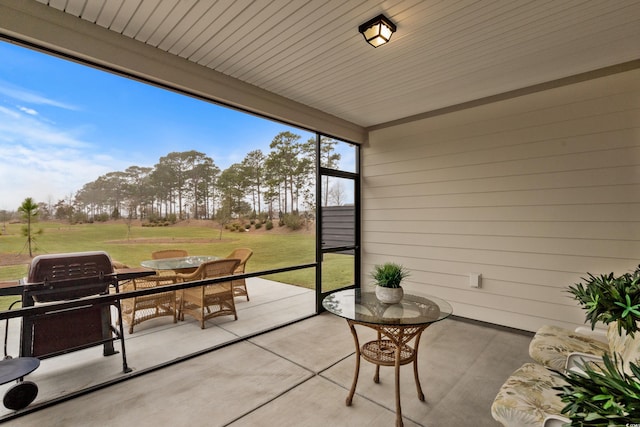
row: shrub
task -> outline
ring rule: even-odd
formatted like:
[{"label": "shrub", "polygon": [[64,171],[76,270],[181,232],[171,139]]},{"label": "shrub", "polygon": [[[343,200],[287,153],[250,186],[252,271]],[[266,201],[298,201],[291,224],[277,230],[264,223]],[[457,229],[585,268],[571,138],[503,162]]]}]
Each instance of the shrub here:
[{"label": "shrub", "polygon": [[80,224],[88,222],[88,216],[86,213],[82,212],[75,212],[73,215],[71,222],[73,224]]},{"label": "shrub", "polygon": [[283,220],[285,225],[292,230],[297,230],[301,228],[303,224],[302,218],[299,215],[295,214],[285,214]]},{"label": "shrub", "polygon": [[157,223],[161,221],[161,219],[159,215],[155,214],[150,214],[147,216],[147,220],[151,223]]},{"label": "shrub", "polygon": [[261,228],[262,226],[263,225],[259,222],[256,222],[254,225],[254,226],[256,230]]},{"label": "shrub", "polygon": [[265,224],[265,226],[266,230],[270,230],[273,229],[273,222],[271,220],[267,220]]},{"label": "shrub", "polygon": [[105,222],[109,220],[109,215],[106,213],[102,213],[94,216],[94,221],[101,222]]},{"label": "shrub", "polygon": [[238,223],[232,223],[234,224],[230,224],[230,231],[234,232],[238,232],[243,230],[243,227]]}]

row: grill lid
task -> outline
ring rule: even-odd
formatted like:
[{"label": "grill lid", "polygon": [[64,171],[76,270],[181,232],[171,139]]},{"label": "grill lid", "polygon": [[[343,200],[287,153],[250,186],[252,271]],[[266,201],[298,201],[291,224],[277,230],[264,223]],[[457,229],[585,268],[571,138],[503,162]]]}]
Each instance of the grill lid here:
[{"label": "grill lid", "polygon": [[36,302],[47,302],[74,299],[108,292],[108,286],[114,279],[111,260],[107,253],[102,251],[95,251],[91,252],[83,252],[40,255],[35,257],[32,261],[25,284],[25,291],[30,292]]}]

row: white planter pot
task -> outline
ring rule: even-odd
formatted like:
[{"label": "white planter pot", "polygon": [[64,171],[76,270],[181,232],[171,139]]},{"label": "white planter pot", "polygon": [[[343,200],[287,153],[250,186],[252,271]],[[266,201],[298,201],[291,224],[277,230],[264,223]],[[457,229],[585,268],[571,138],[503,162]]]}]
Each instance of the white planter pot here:
[{"label": "white planter pot", "polygon": [[388,304],[395,304],[399,303],[402,299],[404,294],[402,287],[396,288],[388,288],[376,285],[375,290],[376,296],[379,301]]}]

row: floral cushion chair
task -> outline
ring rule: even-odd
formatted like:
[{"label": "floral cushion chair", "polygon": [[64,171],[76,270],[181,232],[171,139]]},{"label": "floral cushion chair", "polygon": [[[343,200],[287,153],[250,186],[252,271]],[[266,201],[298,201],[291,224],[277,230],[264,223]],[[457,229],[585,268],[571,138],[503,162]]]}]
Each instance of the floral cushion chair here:
[{"label": "floral cushion chair", "polygon": [[560,376],[541,365],[534,363],[526,363],[514,372],[501,387],[491,407],[491,412],[494,419],[506,427],[513,427],[517,426],[524,427],[542,427],[547,417],[551,414],[557,415],[561,413],[564,404],[554,388],[566,384]]},{"label": "floral cushion chair", "polygon": [[601,356],[610,350],[607,334],[611,327],[605,332],[598,333],[583,327],[579,328],[575,331],[551,325],[543,325],[536,333],[530,343],[529,350],[529,354],[535,361],[547,367],[560,371],[565,369],[567,358],[573,353],[589,354],[597,356]]},{"label": "floral cushion chair", "polygon": [[[584,360],[599,361],[598,355],[571,351],[567,358],[565,354],[566,365],[560,369],[548,368],[538,363],[526,363],[514,372],[501,387],[491,407],[491,412],[494,419],[506,427],[551,426],[549,418],[558,419],[565,405],[558,394],[554,387],[565,385],[565,380],[555,371],[562,371],[579,367]],[[609,324],[607,332],[608,348],[602,353],[618,354],[618,363],[624,362],[621,369],[632,375],[629,365],[630,362],[638,363],[640,359],[640,333],[636,333],[632,338],[623,331],[619,333],[616,321]],[[557,360],[554,356],[549,360]]]}]

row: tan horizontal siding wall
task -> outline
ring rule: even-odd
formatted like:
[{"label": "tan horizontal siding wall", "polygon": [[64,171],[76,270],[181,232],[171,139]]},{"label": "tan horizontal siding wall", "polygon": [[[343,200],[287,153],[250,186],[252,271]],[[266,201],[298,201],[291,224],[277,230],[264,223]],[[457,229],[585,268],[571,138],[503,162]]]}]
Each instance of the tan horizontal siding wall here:
[{"label": "tan horizontal siding wall", "polygon": [[[640,71],[636,70],[374,131],[362,151],[363,195],[363,275],[375,265],[391,259],[413,270],[404,287],[448,299],[460,316],[533,331],[544,323],[572,327],[582,323],[585,315],[565,291],[587,273],[628,272],[640,263]],[[470,272],[482,273],[482,288],[469,287]]]}]

